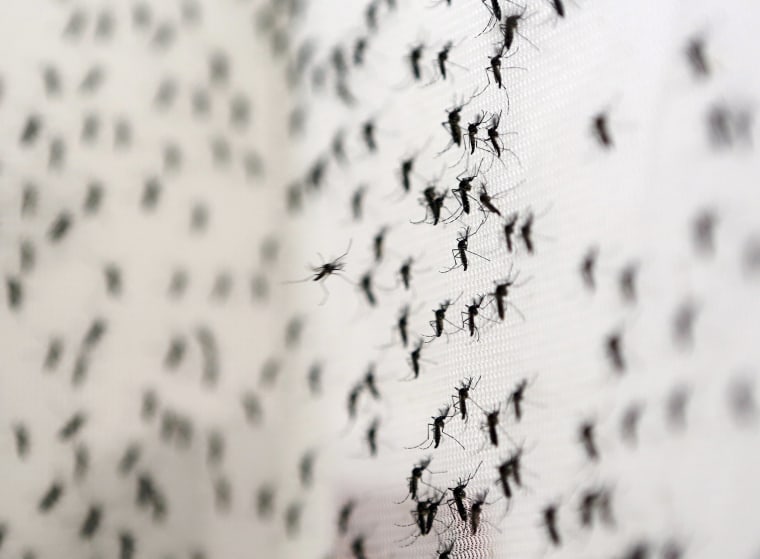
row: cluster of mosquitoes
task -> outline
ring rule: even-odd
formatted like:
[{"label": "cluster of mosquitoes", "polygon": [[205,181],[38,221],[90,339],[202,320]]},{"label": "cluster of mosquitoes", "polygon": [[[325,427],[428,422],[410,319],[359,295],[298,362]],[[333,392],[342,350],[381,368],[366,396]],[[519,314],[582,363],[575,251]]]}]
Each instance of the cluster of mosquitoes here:
[{"label": "cluster of mosquitoes", "polygon": [[[456,56],[464,41],[416,42],[396,61],[406,89],[438,87],[454,91],[455,103],[441,107],[432,136],[385,171],[386,182],[396,184],[386,198],[408,203],[407,221],[423,231],[446,231],[451,242],[440,249],[447,264],[427,269],[414,254],[400,255],[388,243],[395,226],[369,223],[365,203],[371,188],[363,183],[347,196],[347,219],[372,232],[368,272],[352,270],[360,247],[347,237],[343,253],[312,268],[308,278],[288,280],[286,290],[315,288],[321,295],[320,305],[332,304],[329,287],[341,279],[355,286],[360,302],[371,310],[383,307],[385,293],[392,290],[407,298],[391,326],[400,379],[411,390],[437,368],[425,355],[454,336],[474,344],[487,343],[491,329],[508,328],[529,319],[514,296],[530,286],[532,277],[521,277],[518,266],[553,241],[539,229],[553,218],[549,209],[518,208],[509,200],[512,189],[531,189],[524,179],[500,190],[498,177],[522,171],[515,133],[507,124],[516,108],[507,95],[511,85],[528,69],[517,66],[520,49],[540,51],[531,33],[540,25],[566,26],[587,3],[564,0],[436,0],[425,9],[442,13],[465,6],[483,26],[469,39],[487,45],[489,54],[475,70],[464,68]],[[363,504],[360,494],[345,499],[334,508],[335,544],[329,555],[364,559],[412,551],[422,544],[440,559],[481,556],[517,502],[531,495],[541,481],[532,476],[531,453],[538,442],[514,439],[513,431],[541,408],[532,393],[541,382],[541,372],[519,376],[499,401],[489,403],[488,375],[461,375],[442,404],[405,430],[425,438],[396,445],[410,457],[407,474],[398,480],[398,496],[385,495],[403,519],[393,525],[395,549],[372,535],[372,517],[361,519]],[[329,98],[353,112],[362,106],[357,92],[378,38],[393,36],[393,23],[404,16],[406,0],[370,0],[354,38],[334,45],[321,60],[312,41],[292,45],[293,28],[303,24],[307,5],[300,0],[270,0],[257,8],[251,22],[259,40],[269,40],[272,58],[280,62],[290,88]],[[203,26],[204,12],[194,0],[185,0],[173,20],[156,17],[149,2],[133,3],[128,14],[70,6],[60,37],[70,45],[92,41],[104,47],[120,33],[135,34],[151,52],[165,53],[188,32]],[[118,151],[129,154],[139,142],[139,125],[126,116],[105,117],[94,110],[84,114],[75,138],[48,125],[44,110],[34,110],[24,117],[17,139],[20,150],[42,152],[48,174],[65,173],[68,154],[107,141]],[[332,168],[350,168],[353,152],[371,160],[390,143],[381,113],[358,122],[352,135],[342,126],[331,132],[326,151],[306,165],[303,174],[280,188],[284,212],[291,220],[306,212],[312,199],[327,195]],[[581,532],[619,529],[615,484],[595,481],[568,495],[544,501],[534,511],[530,525],[548,553],[559,551]],[[5,277],[7,311],[23,317],[30,296],[26,284],[40,259],[66,245],[79,223],[97,219],[108,200],[105,180],[90,180],[79,208],[60,208],[39,239],[24,237],[18,243],[18,271]],[[266,180],[266,158],[236,135],[250,126],[252,104],[246,94],[224,91],[226,134],[214,134],[208,142],[210,158],[219,172],[237,172],[253,183]],[[164,472],[150,467],[140,440],[127,441],[114,469],[119,483],[130,485],[136,513],[160,528],[175,510]],[[51,518],[95,467],[82,434],[98,425],[85,408],[74,410],[53,433],[59,443],[72,448],[72,475],[55,475],[38,491],[36,513]],[[71,389],[83,390],[98,367],[99,350],[114,328],[105,312],[92,316],[86,329],[74,336],[51,335],[44,347],[40,366],[45,374],[55,374],[68,354],[72,355]],[[176,375],[194,352],[198,355],[199,384],[212,391],[221,383],[224,344],[210,323],[202,323],[167,336],[159,369]],[[259,522],[281,521],[286,537],[298,540],[309,488],[318,481],[319,451],[309,447],[294,466],[302,496],[283,503],[276,483],[265,482],[254,489],[250,507]],[[385,379],[372,361],[342,395],[348,424],[364,422],[357,438],[367,460],[382,461],[384,417],[364,414],[366,400],[383,403]],[[134,420],[153,427],[162,445],[184,452],[193,448],[202,430],[190,409],[165,404],[158,388],[144,388]],[[96,498],[81,504],[73,530],[84,543],[108,538],[118,559],[140,557],[144,538],[137,529],[115,523],[106,501]],[[716,152],[752,147],[752,109],[719,100],[703,114],[706,141]],[[94,99],[109,76],[109,67],[97,63],[75,77],[51,63],[41,68],[41,84],[51,104],[70,94]],[[491,289],[467,294],[463,289],[423,312],[414,302],[418,283],[435,274],[470,275],[493,272]],[[166,184],[182,172],[185,161],[181,141],[168,141],[161,149],[162,170],[145,179],[135,205],[146,215],[154,215],[170,192]],[[215,511],[227,515],[240,491],[223,471],[228,442],[223,429],[211,429],[204,437]],[[267,395],[286,366],[273,356],[263,363],[257,389],[243,389],[234,404],[250,427],[260,429],[276,420],[268,414]],[[192,115],[201,121],[212,112],[216,91],[233,83],[230,55],[218,50],[208,57],[208,84],[189,91]],[[612,555],[625,559],[686,557],[689,543],[678,535],[625,541]],[[708,206],[693,216],[688,240],[696,258],[708,260],[719,251],[720,209]],[[637,366],[623,327],[616,327],[598,341],[599,354],[613,376],[625,377]],[[277,288],[271,273],[282,248],[275,234],[260,242],[260,269],[248,278],[252,300],[266,302]],[[672,343],[682,349],[696,345],[703,302],[689,297],[673,308]],[[753,423],[757,414],[752,376],[740,375],[728,381],[726,405],[739,425]],[[577,141],[591,143],[602,157],[619,149],[613,117],[607,109],[587,115],[586,135]],[[573,444],[584,461],[600,465],[606,454],[598,432],[611,426],[588,416],[576,424]],[[687,39],[680,57],[696,83],[708,83],[715,72],[705,34]],[[579,258],[576,274],[580,288],[593,295],[610,278],[598,269],[608,249],[600,241]],[[690,399],[698,387],[680,383],[672,388],[664,405],[666,422],[672,430],[686,430]],[[616,289],[633,314],[640,303],[639,276],[646,273],[646,260],[628,262],[618,272]],[[652,409],[637,400],[627,405],[616,429],[625,445],[639,445],[638,425]],[[130,270],[114,260],[99,270],[107,296],[118,301],[129,287]],[[157,114],[169,112],[181,98],[184,86],[171,76],[161,79],[151,103]],[[22,221],[37,220],[46,190],[30,179],[22,184],[19,208]],[[10,425],[18,461],[30,460],[36,435],[22,417]],[[181,301],[191,287],[192,274],[183,266],[171,270],[164,287],[167,300]],[[212,225],[210,205],[199,198],[189,208],[187,235],[202,235]],[[749,235],[738,259],[747,276],[760,275],[760,237]],[[288,134],[296,142],[309,126],[309,102],[297,102],[287,117]],[[303,316],[295,315],[285,320],[284,351],[293,351],[305,344]],[[236,286],[233,272],[221,270],[208,290],[210,301],[224,303]],[[441,449],[459,449],[466,474],[450,476],[436,467]],[[323,390],[323,363],[315,361],[305,375],[309,393],[316,399]],[[457,434],[474,423],[482,433],[479,448],[467,449]],[[380,266],[391,265],[396,284],[388,289],[375,279]],[[15,536],[11,517],[0,519],[0,548]],[[424,176],[425,160],[453,163],[439,176]],[[463,93],[455,78],[470,70],[475,89]],[[21,549],[24,559],[37,558],[31,541]],[[428,329],[412,330],[422,312]],[[200,548],[188,551],[193,559],[210,556]]]}]

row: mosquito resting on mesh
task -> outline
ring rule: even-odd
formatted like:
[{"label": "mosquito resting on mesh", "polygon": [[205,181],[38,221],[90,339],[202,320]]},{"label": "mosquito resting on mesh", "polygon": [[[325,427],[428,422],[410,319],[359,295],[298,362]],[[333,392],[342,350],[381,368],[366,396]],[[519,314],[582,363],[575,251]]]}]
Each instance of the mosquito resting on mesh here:
[{"label": "mosquito resting on mesh", "polygon": [[623,343],[622,332],[617,331],[608,335],[605,340],[604,343],[605,352],[607,357],[616,371],[621,373],[625,371],[626,365],[623,352]]},{"label": "mosquito resting on mesh", "polygon": [[355,506],[355,502],[353,500],[349,500],[343,504],[339,512],[338,519],[338,530],[341,535],[345,535],[348,531],[351,516]]},{"label": "mosquito resting on mesh", "polygon": [[[448,299],[439,304],[438,308],[433,310],[434,314],[434,319],[428,323],[434,331],[434,337],[440,337],[445,331],[445,323],[448,323],[456,328],[458,327],[446,319],[446,313],[449,307],[453,304],[452,301]],[[454,302],[455,302],[460,298],[458,297]]]},{"label": "mosquito resting on mesh", "polygon": [[425,144],[418,150],[408,155],[405,155],[401,160],[396,172],[401,184],[404,194],[409,193],[412,189],[412,179],[415,174],[414,170],[417,159],[420,153],[426,149],[432,139],[429,138]]},{"label": "mosquito resting on mesh", "polygon": [[468,512],[465,505],[466,493],[466,489],[469,483],[476,475],[483,462],[481,461],[473,473],[464,478],[459,478],[456,483],[455,487],[449,489],[452,494],[452,498],[449,503],[453,502],[455,506],[458,515],[463,522],[467,522],[468,516]]},{"label": "mosquito resting on mesh", "polygon": [[521,13],[507,16],[505,20],[505,23],[500,26],[503,36],[503,42],[504,50],[508,51],[511,49],[515,36],[519,35],[528,42],[535,47],[535,45],[529,41],[520,33],[518,28],[520,23],[524,19],[527,8],[527,4],[523,9]]},{"label": "mosquito resting on mesh", "polygon": [[557,525],[558,521],[558,505],[554,504],[550,504],[543,509],[542,512],[543,523],[550,541],[554,546],[558,546],[562,543]]},{"label": "mosquito resting on mesh", "polygon": [[522,239],[526,249],[529,254],[534,254],[535,248],[533,237],[533,227],[536,217],[532,211],[528,211],[522,223],[519,228],[519,234]]},{"label": "mosquito resting on mesh", "polygon": [[411,48],[411,50],[408,56],[412,72],[413,77],[415,81],[420,81],[422,77],[420,65],[425,48],[424,44],[421,43]]},{"label": "mosquito resting on mesh", "polygon": [[496,302],[498,318],[503,321],[505,319],[507,307],[510,306],[524,319],[524,317],[521,312],[512,302],[508,300],[509,290],[513,287],[518,287],[525,283],[517,284],[515,283],[519,274],[519,272],[512,276],[511,271],[506,279],[497,283],[493,295],[493,300]]},{"label": "mosquito resting on mesh", "polygon": [[[488,438],[492,446],[497,447],[499,446],[499,437],[498,433],[500,425],[500,421],[501,403],[498,407],[489,411],[484,411],[486,418],[486,420],[482,427],[488,434]],[[507,433],[502,429],[511,443],[514,444],[514,443]]]},{"label": "mosquito resting on mesh", "polygon": [[364,295],[369,305],[373,307],[377,305],[377,301],[376,297],[374,293],[373,283],[372,270],[365,273],[360,279],[359,284],[360,289]]},{"label": "mosquito resting on mesh", "polygon": [[705,42],[703,37],[693,37],[688,43],[686,53],[688,61],[695,75],[699,78],[708,77],[710,73],[710,69],[705,52]]},{"label": "mosquito resting on mesh", "polygon": [[402,309],[397,320],[396,327],[398,331],[403,347],[406,348],[408,344],[408,322],[410,310],[409,306],[405,305]]},{"label": "mosquito resting on mesh", "polygon": [[581,276],[584,283],[589,290],[593,291],[596,287],[595,274],[597,259],[599,251],[596,246],[592,246],[586,253],[583,258],[581,263],[580,270]]},{"label": "mosquito resting on mesh", "polygon": [[525,392],[535,379],[529,381],[525,378],[520,380],[510,394],[507,401],[507,405],[512,405],[514,412],[515,418],[518,423],[521,421],[523,413],[522,410],[522,406],[525,399]]},{"label": "mosquito resting on mesh", "polygon": [[585,421],[579,426],[578,433],[579,439],[584,449],[585,453],[590,460],[595,461],[599,461],[599,452],[596,444],[595,425],[592,421]]},{"label": "mosquito resting on mesh", "polygon": [[469,171],[467,169],[461,173],[456,177],[458,184],[458,188],[452,188],[451,191],[460,204],[461,213],[456,213],[447,221],[452,221],[460,217],[462,213],[469,215],[471,210],[471,200],[476,200],[470,193],[472,190],[472,182],[478,177],[482,164],[482,160],[475,171],[470,175],[468,175]]},{"label": "mosquito resting on mesh", "polygon": [[448,150],[452,145],[461,146],[462,142],[462,131],[460,123],[461,119],[461,112],[464,107],[464,103],[447,110],[447,121],[441,124],[449,133],[451,137],[451,140],[449,144],[443,151]]},{"label": "mosquito resting on mesh", "polygon": [[[428,449],[432,446],[438,448],[442,440],[442,434],[454,440],[464,450],[464,446],[455,438],[444,431],[446,421],[454,416],[449,414],[452,408],[448,405],[438,410],[438,416],[431,416],[434,422],[428,423],[427,438],[421,443],[412,447],[406,447],[407,449],[420,448]],[[430,435],[431,426],[433,431],[432,439]]]},{"label": "mosquito resting on mesh", "polygon": [[[447,196],[447,191],[438,192],[433,184],[429,184],[423,191],[423,198],[419,201],[425,208],[425,215],[423,219],[419,221],[409,221],[413,224],[430,223],[435,226],[441,221],[441,213],[444,208],[444,203]],[[430,218],[433,222],[429,221]]]},{"label": "mosquito resting on mesh", "polygon": [[445,498],[445,492],[441,492],[438,500],[428,499],[428,504],[424,535],[429,534],[432,530],[433,524],[438,511],[438,508]]},{"label": "mosquito resting on mesh", "polygon": [[[462,420],[466,422],[468,421],[469,417],[467,406],[467,401],[470,400],[470,390],[474,390],[477,386],[481,377],[474,381],[474,377],[470,377],[463,380],[456,388],[457,394],[455,397],[455,406],[459,411]],[[475,405],[479,407],[475,401]]]},{"label": "mosquito resting on mesh", "polygon": [[353,193],[350,200],[351,213],[354,221],[361,221],[363,214],[364,200],[367,189],[367,185],[360,185]]},{"label": "mosquito resting on mesh", "polygon": [[565,0],[551,0],[552,6],[559,17],[564,18],[565,16],[565,8],[563,2]]},{"label": "mosquito resting on mesh", "polygon": [[420,339],[414,349],[410,352],[409,357],[409,362],[412,369],[413,379],[418,379],[420,372],[420,365],[422,349],[424,345],[424,341]]},{"label": "mosquito resting on mesh", "polygon": [[505,498],[509,501],[513,495],[512,487],[510,484],[510,477],[517,487],[523,487],[522,480],[522,457],[524,450],[522,444],[497,466],[498,478],[495,482],[500,485]]},{"label": "mosquito resting on mesh", "polygon": [[471,304],[466,305],[466,310],[461,313],[463,317],[462,324],[463,322],[463,328],[466,326],[469,332],[470,337],[475,337],[477,335],[479,340],[479,330],[476,324],[476,317],[479,315],[481,307],[485,298],[485,294],[475,298],[474,298]]},{"label": "mosquito resting on mesh", "polygon": [[334,275],[338,277],[345,277],[341,275],[345,268],[345,264],[342,260],[348,255],[353,241],[349,241],[348,247],[344,253],[335,259],[325,262],[321,254],[317,254],[324,263],[317,267],[311,266],[313,276],[302,280],[289,281],[284,283],[288,284],[305,282],[310,280],[315,282],[319,282],[325,295],[320,305],[323,305],[329,295],[329,293],[324,285],[324,281],[330,276]]},{"label": "mosquito resting on mesh", "polygon": [[414,258],[410,256],[405,259],[400,267],[398,272],[405,290],[409,290],[410,289],[412,273],[412,266],[414,262]]},{"label": "mosquito resting on mesh", "polygon": [[487,32],[500,22],[502,18],[502,10],[498,0],[481,0],[481,2],[486,8],[490,14],[489,19],[486,25],[483,29],[477,36],[479,36]]},{"label": "mosquito resting on mesh", "polygon": [[[488,140],[494,153],[500,162],[502,153],[508,153],[517,161],[518,165],[521,165],[521,161],[514,151],[505,147],[499,131],[498,129],[501,122],[502,110],[497,114],[492,115],[490,125],[487,129]],[[516,132],[508,132],[504,135],[516,135]]]},{"label": "mosquito resting on mesh", "polygon": [[580,498],[579,511],[580,522],[581,526],[588,528],[592,528],[594,523],[594,518],[611,528],[615,526],[614,516],[612,510],[612,490],[606,487],[600,487],[585,490]]},{"label": "mosquito resting on mesh", "polygon": [[412,469],[410,475],[407,479],[408,485],[408,492],[405,498],[397,504],[404,503],[407,499],[418,500],[418,491],[419,483],[423,483],[428,484],[423,481],[422,477],[425,471],[429,471],[428,468],[432,460],[430,456],[417,463]]},{"label": "mosquito resting on mesh", "polygon": [[470,528],[472,535],[476,535],[481,524],[483,509],[484,505],[491,504],[486,501],[488,491],[487,489],[478,493],[473,500],[470,509],[469,519],[470,521]]},{"label": "mosquito resting on mesh", "polygon": [[476,114],[475,119],[473,122],[468,123],[467,128],[467,139],[470,145],[469,152],[470,156],[474,154],[478,141],[485,141],[482,139],[478,138],[478,133],[481,125],[485,123],[489,119],[486,112]]},{"label": "mosquito resting on mesh", "polygon": [[447,269],[441,271],[442,274],[453,270],[461,266],[465,272],[468,268],[468,253],[478,257],[489,262],[489,259],[469,250],[468,247],[469,239],[471,235],[469,226],[460,232],[457,241],[457,248],[451,250],[454,260],[454,265]]},{"label": "mosquito resting on mesh", "polygon": [[509,253],[512,253],[514,249],[514,239],[515,231],[519,217],[518,212],[514,212],[505,219],[503,228],[504,230],[505,242]]},{"label": "mosquito resting on mesh", "polygon": [[366,441],[370,452],[370,456],[375,457],[377,454],[377,433],[379,428],[380,422],[379,418],[375,418],[367,429],[366,434]]},{"label": "mosquito resting on mesh", "polygon": [[592,122],[592,133],[602,147],[606,149],[611,149],[614,145],[612,137],[610,133],[608,116],[607,112],[600,112],[593,117]]}]

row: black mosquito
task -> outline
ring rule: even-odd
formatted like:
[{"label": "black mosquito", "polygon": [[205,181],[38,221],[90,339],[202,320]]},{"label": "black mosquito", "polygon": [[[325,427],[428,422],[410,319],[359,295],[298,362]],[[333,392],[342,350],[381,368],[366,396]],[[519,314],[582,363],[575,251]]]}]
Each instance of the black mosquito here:
[{"label": "black mosquito", "polygon": [[13,426],[14,437],[17,454],[19,458],[24,459],[28,454],[30,445],[28,428],[20,423],[18,423]]},{"label": "black mosquito", "polygon": [[366,441],[369,449],[370,455],[373,457],[377,455],[377,434],[380,424],[379,418],[375,418],[370,425],[367,430],[366,435]]},{"label": "black mosquito", "polygon": [[437,54],[437,63],[441,76],[445,80],[447,77],[447,72],[446,65],[448,61],[449,54],[453,46],[453,42],[447,42],[443,47]]},{"label": "black mosquito", "polygon": [[533,212],[529,212],[526,216],[520,228],[520,235],[522,239],[529,254],[534,254],[533,230],[533,226],[535,219]]},{"label": "black mosquito", "polygon": [[441,215],[447,195],[447,191],[439,192],[436,190],[434,185],[431,184],[423,190],[423,198],[421,202],[425,207],[425,217],[419,221],[412,221],[413,224],[426,223],[430,223],[435,226],[441,221]]},{"label": "black mosquito", "polygon": [[38,503],[38,509],[42,514],[49,512],[57,503],[63,494],[64,488],[60,482],[53,482]]},{"label": "black mosquito", "polygon": [[484,28],[478,36],[488,31],[501,21],[502,17],[502,10],[498,0],[481,0],[481,1],[488,11],[490,15],[488,22]]},{"label": "black mosquito", "polygon": [[475,335],[479,333],[476,323],[476,318],[479,314],[482,305],[486,295],[482,295],[478,298],[474,298],[471,304],[466,305],[466,311],[462,312],[463,318],[463,326],[466,325],[468,329],[470,337],[475,337]]},{"label": "black mosquito", "polygon": [[582,259],[580,269],[582,279],[587,288],[592,291],[596,288],[595,278],[595,271],[598,254],[598,247],[591,247]]},{"label": "black mosquito", "polygon": [[519,475],[519,454],[517,457],[513,456],[504,461],[497,466],[498,477],[497,481],[501,486],[504,496],[507,500],[511,499],[513,495],[509,477],[512,477],[517,485],[521,485],[518,483]]},{"label": "black mosquito", "polygon": [[477,134],[481,125],[488,120],[487,114],[485,112],[476,114],[475,121],[468,123],[467,130],[467,138],[469,139],[470,147],[470,155],[474,154],[478,140]]},{"label": "black mosquito", "polygon": [[408,290],[410,289],[411,279],[411,270],[413,262],[413,258],[411,256],[404,260],[404,261],[399,269],[399,274],[405,289]]},{"label": "black mosquito", "polygon": [[599,458],[599,452],[596,444],[595,429],[594,423],[590,421],[585,421],[579,426],[578,437],[588,458],[593,461],[597,461]]},{"label": "black mosquito", "polygon": [[[428,430],[426,439],[421,443],[410,448],[422,448],[427,449],[431,446],[438,448],[442,439],[442,435],[445,435],[455,441],[460,447],[464,449],[464,446],[454,437],[444,431],[446,421],[454,416],[450,415],[451,407],[447,405],[438,410],[438,416],[432,416],[433,422],[427,424]],[[432,426],[433,434],[431,439],[430,432]]]},{"label": "black mosquito", "polygon": [[470,391],[475,389],[480,380],[480,376],[475,382],[473,377],[466,378],[456,388],[457,393],[456,398],[457,405],[456,406],[459,410],[461,419],[466,422],[469,418],[467,406],[467,402],[470,398]]},{"label": "black mosquito", "polygon": [[351,552],[354,558],[355,559],[366,559],[366,556],[364,548],[364,535],[357,535],[351,542]]},{"label": "black mosquito", "polygon": [[345,130],[340,129],[335,132],[332,140],[330,148],[333,155],[337,163],[342,164],[342,165],[347,163],[347,157],[345,149]]},{"label": "black mosquito", "polygon": [[699,37],[695,37],[689,41],[686,50],[686,55],[689,63],[695,75],[700,78],[709,76],[710,72],[710,68],[705,53],[705,43],[703,38]]},{"label": "black mosquito", "polygon": [[457,248],[451,250],[454,260],[454,265],[447,269],[440,272],[444,273],[448,272],[461,266],[465,272],[468,268],[468,253],[488,261],[489,259],[471,251],[468,248],[469,239],[471,234],[469,226],[460,232],[457,241]]},{"label": "black mosquito", "polygon": [[604,342],[604,346],[606,355],[614,369],[618,372],[622,372],[626,369],[626,364],[623,353],[623,342],[622,333],[618,332],[613,332],[607,336]]},{"label": "black mosquito", "polygon": [[[504,230],[505,240],[508,252],[512,254],[514,247],[514,239],[515,231],[519,217],[516,212],[510,215],[505,219],[504,226]],[[531,249],[532,247],[532,240],[531,242]]]},{"label": "black mosquito", "polygon": [[103,514],[102,506],[92,505],[89,509],[81,526],[79,534],[82,539],[90,539],[94,537],[100,526]]},{"label": "black mosquito", "polygon": [[472,183],[478,176],[480,169],[480,164],[473,175],[467,175],[468,171],[466,170],[455,178],[458,180],[458,187],[450,189],[460,203],[462,213],[469,215],[471,210],[470,200],[474,198],[469,194],[472,190]]},{"label": "black mosquito", "polygon": [[420,369],[420,363],[422,350],[424,343],[421,339],[410,353],[410,362],[413,373],[413,378],[415,379],[419,377]]},{"label": "black mosquito", "polygon": [[515,35],[519,34],[518,27],[525,14],[525,10],[519,14],[508,15],[505,20],[505,23],[500,26],[503,36],[503,46],[505,51],[509,51],[511,48],[514,41]]},{"label": "black mosquito", "polygon": [[371,363],[368,367],[366,372],[362,381],[363,384],[367,389],[371,395],[375,400],[380,400],[381,396],[376,383],[375,368],[375,364]]},{"label": "black mosquito", "polygon": [[467,477],[458,479],[455,487],[449,489],[451,492],[457,513],[463,522],[467,522],[468,518],[468,512],[465,505],[466,493],[466,489],[470,481],[474,478],[483,462],[481,461],[475,471]]},{"label": "black mosquito", "polygon": [[445,498],[445,492],[442,492],[438,500],[428,499],[428,505],[427,516],[425,524],[425,530],[424,534],[429,534],[431,531],[440,505]]},{"label": "black mosquito", "polygon": [[359,286],[367,301],[370,306],[377,306],[377,301],[376,297],[374,293],[372,271],[370,270],[365,273],[359,280]]},{"label": "black mosquito", "polygon": [[486,502],[487,490],[476,495],[470,507],[470,513],[469,517],[470,523],[470,530],[473,535],[477,534],[479,527],[480,527],[483,510],[484,505],[489,504]]},{"label": "black mosquito", "polygon": [[397,327],[402,344],[403,347],[407,347],[408,343],[408,322],[410,310],[408,305],[402,308],[397,321],[396,327]]},{"label": "black mosquito", "polygon": [[445,330],[445,322],[450,322],[446,320],[446,313],[452,302],[449,300],[445,300],[440,304],[438,308],[433,310],[435,319],[429,322],[434,331],[435,337],[441,337]]},{"label": "black mosquito", "polygon": [[401,161],[401,166],[400,171],[403,190],[407,193],[411,191],[411,176],[414,169],[415,157],[409,157]]},{"label": "black mosquito", "polygon": [[551,0],[552,5],[558,16],[564,18],[565,16],[565,8],[563,2],[563,0]]},{"label": "black mosquito", "polygon": [[87,418],[85,414],[81,412],[77,412],[68,420],[58,432],[58,436],[60,440],[65,441],[74,437],[79,431],[85,423]]},{"label": "black mosquito", "polygon": [[636,279],[638,272],[638,266],[634,262],[626,266],[621,270],[619,278],[619,285],[623,298],[628,302],[635,302],[636,298]]},{"label": "black mosquito", "polygon": [[373,238],[373,250],[375,263],[379,263],[383,259],[384,253],[384,243],[385,237],[388,231],[388,227],[384,226],[377,232]]},{"label": "black mosquito", "polygon": [[354,44],[353,54],[352,58],[354,66],[360,66],[364,65],[365,55],[368,45],[368,41],[366,37],[358,37]]},{"label": "black mosquito", "polygon": [[704,254],[710,254],[714,252],[715,242],[715,231],[718,220],[717,214],[710,210],[703,210],[695,219],[693,225],[693,241],[697,250]]},{"label": "black mosquito", "polygon": [[614,146],[612,137],[610,133],[608,115],[606,112],[600,112],[592,118],[592,131],[595,137],[602,147],[606,149],[610,149]]},{"label": "black mosquito", "polygon": [[519,274],[518,272],[514,277],[510,274],[505,280],[496,283],[494,292],[493,293],[493,298],[496,303],[498,316],[500,320],[504,320],[506,316],[506,311],[509,305],[521,316],[523,315],[516,306],[508,300],[511,287],[518,287],[522,284],[517,284],[515,283]]},{"label": "black mosquito", "polygon": [[[307,281],[322,282],[333,275],[340,276],[345,269],[345,264],[343,260],[348,254],[350,250],[352,242],[350,241],[346,250],[343,254],[332,260],[324,263],[316,267],[311,266],[313,277],[300,280],[290,281],[284,283],[301,283]],[[325,295],[320,305],[324,303],[329,294],[323,283],[321,285]],[[325,261],[321,254],[317,254],[323,262]]]},{"label": "black mosquito", "polygon": [[363,216],[364,199],[366,194],[367,189],[366,185],[360,185],[353,193],[350,200],[351,211],[352,217],[354,221],[360,221]]},{"label": "black mosquito", "polygon": [[[501,162],[501,157],[502,153],[507,152],[520,164],[520,159],[514,151],[508,148],[506,148],[498,130],[501,120],[502,114],[501,110],[498,114],[494,114],[491,119],[490,125],[487,130],[488,139],[495,155]],[[508,132],[504,135],[515,135],[517,132]]]},{"label": "black mosquito", "polygon": [[589,489],[583,492],[580,498],[579,510],[580,524],[586,528],[592,528],[594,523],[595,516],[603,523],[611,527],[615,525],[612,509],[612,494],[610,490],[606,488],[598,488],[596,489]]},{"label": "black mosquito", "polygon": [[348,415],[351,420],[355,419],[359,396],[360,396],[363,389],[363,384],[356,384],[349,392],[347,401]]},{"label": "black mosquito", "polygon": [[299,465],[299,473],[301,485],[306,488],[311,486],[313,478],[314,463],[316,458],[314,451],[306,451],[302,456]]},{"label": "black mosquito", "polygon": [[519,422],[522,418],[522,405],[525,398],[525,392],[529,384],[528,379],[523,379],[517,383],[515,388],[510,394],[508,400],[508,406],[511,402],[514,410],[516,421]]},{"label": "black mosquito", "polygon": [[461,146],[462,144],[462,131],[460,123],[461,121],[461,112],[464,108],[464,104],[453,107],[452,109],[447,110],[447,121],[441,124],[449,133],[451,137],[451,141],[449,147],[452,145]]},{"label": "black mosquito", "polygon": [[421,68],[420,64],[422,59],[425,48],[424,44],[418,44],[412,48],[408,56],[411,67],[413,78],[414,76],[415,81],[420,81],[422,77]]},{"label": "black mosquito", "polygon": [[484,426],[488,433],[489,440],[492,446],[497,447],[499,446],[498,428],[500,423],[500,419],[501,405],[497,408],[490,411],[485,411],[486,421]]},{"label": "black mosquito", "polygon": [[683,346],[690,346],[693,342],[693,338],[694,324],[698,315],[698,306],[692,301],[686,301],[680,304],[675,313],[673,321],[673,337],[676,344]]},{"label": "black mosquito", "polygon": [[373,120],[368,120],[362,124],[362,136],[365,143],[369,151],[373,153],[377,151],[377,144],[375,138],[375,124]]},{"label": "black mosquito", "polygon": [[429,457],[424,459],[412,468],[410,477],[407,478],[408,484],[408,494],[402,502],[406,501],[407,499],[418,500],[418,495],[419,483],[423,483],[422,478],[424,473],[428,468],[432,459]]},{"label": "black mosquito", "polygon": [[338,519],[338,530],[341,535],[345,535],[348,531],[350,519],[356,503],[352,500],[350,500],[344,503],[339,512]]},{"label": "black mosquito", "polygon": [[481,207],[485,208],[488,212],[498,215],[500,218],[502,214],[500,211],[493,203],[491,195],[487,192],[486,185],[482,183],[478,199],[480,200]]},{"label": "black mosquito", "polygon": [[545,528],[550,542],[555,546],[559,546],[561,544],[561,540],[557,524],[558,524],[558,505],[552,504],[545,507],[542,512],[543,522]]}]

